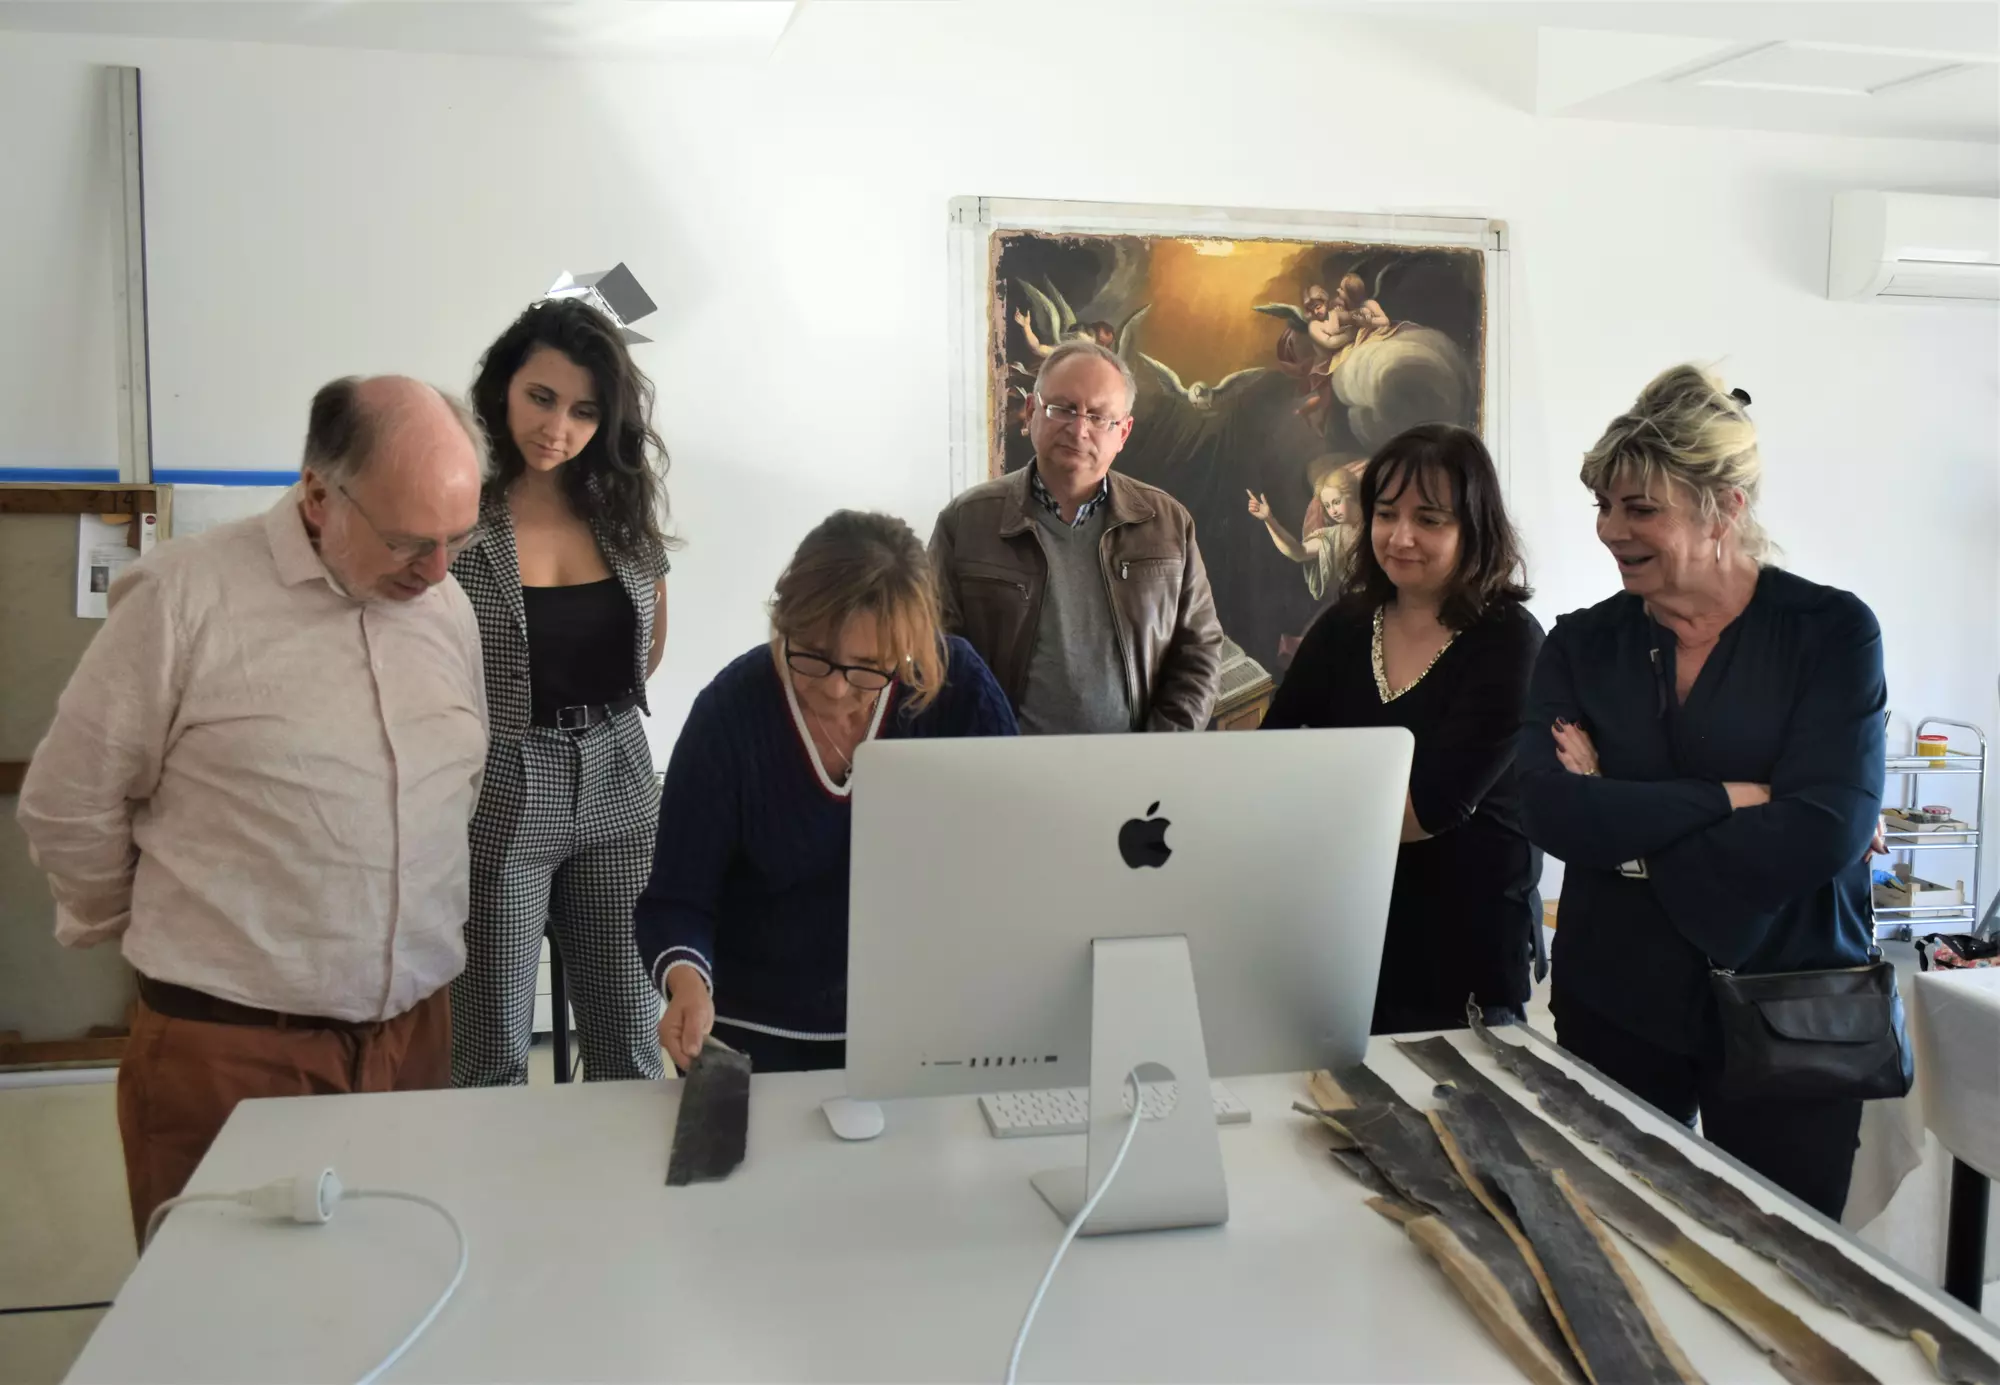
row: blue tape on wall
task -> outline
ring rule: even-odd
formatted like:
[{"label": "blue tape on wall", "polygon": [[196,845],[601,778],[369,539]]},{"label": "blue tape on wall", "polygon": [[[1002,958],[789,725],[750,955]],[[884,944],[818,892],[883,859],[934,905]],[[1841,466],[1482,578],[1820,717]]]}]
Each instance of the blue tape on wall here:
[{"label": "blue tape on wall", "polygon": [[[264,471],[209,469],[157,469],[152,480],[157,484],[218,485],[228,486],[290,486],[299,479],[298,471]],[[69,483],[119,483],[119,472],[110,468],[0,467],[0,482]]]},{"label": "blue tape on wall", "polygon": [[296,469],[287,471],[258,471],[211,469],[155,469],[153,478],[156,483],[170,484],[242,486],[275,486],[288,487],[299,480],[299,473]]},{"label": "blue tape on wall", "polygon": [[119,474],[116,468],[0,467],[0,482],[77,483],[119,482]]}]

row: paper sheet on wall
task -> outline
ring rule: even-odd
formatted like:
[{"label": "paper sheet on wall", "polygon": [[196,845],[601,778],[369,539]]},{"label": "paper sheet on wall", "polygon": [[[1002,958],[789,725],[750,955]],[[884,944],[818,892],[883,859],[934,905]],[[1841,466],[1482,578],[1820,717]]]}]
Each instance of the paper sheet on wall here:
[{"label": "paper sheet on wall", "polygon": [[140,515],[134,544],[135,527],[130,517],[107,518],[88,514],[79,516],[76,597],[78,618],[104,619],[108,613],[108,591],[123,569],[152,550],[158,531],[156,514]]},{"label": "paper sheet on wall", "polygon": [[253,486],[176,484],[174,490],[172,539],[188,538],[225,523],[262,514],[290,489],[284,486]]}]

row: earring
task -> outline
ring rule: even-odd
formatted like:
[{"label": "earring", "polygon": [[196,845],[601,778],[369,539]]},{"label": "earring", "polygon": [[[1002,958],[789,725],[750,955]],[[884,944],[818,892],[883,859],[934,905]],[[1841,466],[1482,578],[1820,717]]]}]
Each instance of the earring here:
[{"label": "earring", "polygon": [[1721,538],[1719,536],[1716,542],[1715,553],[1716,561],[1718,565],[1722,563],[1723,559],[1723,547]]}]

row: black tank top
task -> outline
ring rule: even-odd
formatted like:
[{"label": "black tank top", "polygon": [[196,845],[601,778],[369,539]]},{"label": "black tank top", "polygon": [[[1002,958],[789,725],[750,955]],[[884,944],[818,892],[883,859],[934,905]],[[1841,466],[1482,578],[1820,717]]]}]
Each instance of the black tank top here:
[{"label": "black tank top", "polygon": [[533,717],[539,721],[552,718],[559,707],[612,703],[633,691],[635,611],[616,577],[595,582],[557,587],[522,586],[529,655]]}]

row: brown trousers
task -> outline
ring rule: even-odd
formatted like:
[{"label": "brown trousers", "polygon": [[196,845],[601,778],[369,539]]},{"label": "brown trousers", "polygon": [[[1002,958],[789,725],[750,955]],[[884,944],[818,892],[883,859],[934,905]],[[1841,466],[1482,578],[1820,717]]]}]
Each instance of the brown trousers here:
[{"label": "brown trousers", "polygon": [[343,1030],[223,1024],[168,1018],[139,1002],[117,1082],[118,1113],[136,1236],[143,1239],[145,1225],[158,1205],[181,1192],[239,1101],[258,1098],[434,1089],[449,1087],[451,1027],[448,986],[392,1020]]}]

